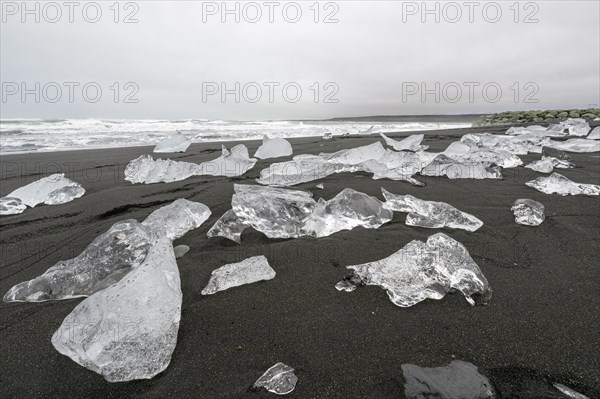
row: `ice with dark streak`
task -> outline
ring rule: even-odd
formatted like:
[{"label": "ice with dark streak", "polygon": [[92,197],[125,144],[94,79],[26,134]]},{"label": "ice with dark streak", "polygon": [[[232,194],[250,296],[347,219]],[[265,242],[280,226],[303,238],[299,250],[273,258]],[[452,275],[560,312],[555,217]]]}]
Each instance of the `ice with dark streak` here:
[{"label": "ice with dark streak", "polygon": [[164,237],[173,240],[182,236],[187,232],[200,226],[211,214],[209,208],[202,204],[183,199],[179,199],[153,212],[141,223],[133,219],[117,222],[106,232],[97,237],[81,254],[74,258],[56,263],[43,274],[31,280],[19,283],[10,289],[2,299],[6,302],[38,302],[88,296],[117,282],[143,262],[150,247],[158,240]]},{"label": "ice with dark streak", "polygon": [[461,229],[469,231],[475,231],[483,225],[482,221],[470,214],[463,212],[447,203],[422,200],[410,195],[402,195],[394,194],[382,188],[383,195],[386,200],[384,207],[393,211],[408,213],[405,223],[405,225],[428,228],[440,228],[447,227],[455,229]]},{"label": "ice with dark streak", "polygon": [[488,378],[478,372],[478,368],[471,363],[454,359],[448,366],[430,368],[422,367],[410,364],[405,364],[401,365],[405,381],[406,380],[404,393],[407,399],[424,399],[428,398],[445,399],[491,399],[495,397],[493,388]]},{"label": "ice with dark streak", "polygon": [[376,285],[386,290],[391,302],[400,307],[410,307],[426,299],[441,299],[452,289],[461,291],[470,305],[486,305],[491,298],[492,292],[487,280],[462,244],[443,233],[438,233],[429,237],[426,243],[416,240],[410,242],[398,251],[386,258],[380,260],[358,265],[347,266],[365,285]]},{"label": "ice with dark streak", "polygon": [[501,171],[499,166],[493,163],[465,162],[459,161],[444,154],[440,154],[433,159],[432,162],[421,171],[421,175],[428,176],[446,176],[450,179],[502,179]]},{"label": "ice with dark streak", "polygon": [[573,195],[582,195],[595,196],[600,195],[600,185],[578,183],[574,182],[562,175],[555,172],[546,177],[538,177],[537,179],[524,183],[528,186],[537,189],[537,190],[547,194],[557,194],[562,196]]},{"label": "ice with dark streak", "polygon": [[263,388],[270,392],[280,395],[290,394],[295,389],[298,379],[293,368],[283,363],[280,362],[269,368],[254,384],[252,388],[257,389]]},{"label": "ice with dark streak", "polygon": [[192,143],[185,135],[178,131],[176,133],[168,137],[156,145],[153,151],[155,153],[172,153],[185,152]]},{"label": "ice with dark streak", "polygon": [[150,379],[166,369],[169,364],[176,345],[181,313],[182,295],[179,272],[170,240],[165,237],[153,243],[142,264],[118,282],[90,296],[76,306],[52,337],[52,343],[56,350],[81,365],[101,375],[109,382],[121,382],[142,379]]},{"label": "ice with dark streak", "polygon": [[212,271],[208,284],[202,291],[202,295],[210,295],[220,291],[226,290],[230,288],[265,280],[270,280],[276,277],[276,273],[270,266],[266,257],[262,255],[248,258],[238,263],[227,264]]},{"label": "ice with dark streak", "polygon": [[53,174],[26,185],[15,190],[4,197],[0,198],[0,215],[9,215],[22,213],[27,207],[34,207],[42,203],[49,205],[63,204],[71,201],[84,195],[85,189],[78,183],[65,177],[63,172],[58,174]]},{"label": "ice with dark streak", "polygon": [[541,224],[545,219],[544,209],[544,205],[536,201],[529,199],[517,199],[511,209],[513,211],[515,218],[515,222],[519,224],[533,226],[537,226]]}]

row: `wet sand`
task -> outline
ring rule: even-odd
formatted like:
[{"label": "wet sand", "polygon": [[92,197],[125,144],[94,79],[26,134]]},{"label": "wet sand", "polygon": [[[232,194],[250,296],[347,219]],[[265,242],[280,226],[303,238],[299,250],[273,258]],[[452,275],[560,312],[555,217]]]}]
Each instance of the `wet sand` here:
[{"label": "wet sand", "polygon": [[[3,349],[0,370],[0,396],[7,398],[96,397],[207,398],[275,397],[265,392],[254,392],[249,388],[266,369],[280,361],[294,367],[300,380],[289,398],[403,398],[404,390],[401,364],[408,363],[426,367],[445,366],[454,358],[471,362],[494,383],[500,397],[531,398],[564,398],[551,385],[555,380],[591,397],[600,397],[600,261],[600,197],[545,195],[523,184],[543,174],[521,168],[503,170],[504,180],[449,180],[444,177],[417,177],[427,185],[418,188],[401,181],[373,180],[365,173],[331,175],[324,179],[294,186],[329,200],[347,186],[382,199],[381,188],[427,200],[444,201],[483,220],[484,226],[475,232],[409,227],[404,224],[405,214],[396,212],[392,221],[373,231],[359,228],[319,239],[272,240],[250,228],[243,233],[241,245],[220,238],[206,239],[207,230],[229,208],[234,183],[253,184],[261,169],[286,158],[261,161],[241,178],[197,177],[169,184],[133,185],[122,178],[127,161],[152,151],[152,147],[127,148],[1,156],[0,196],[51,173],[62,172],[85,187],[86,195],[68,204],[27,209],[22,215],[0,217],[1,272],[0,291],[2,295],[15,284],[36,277],[58,261],[78,255],[97,236],[121,219],[143,219],[152,211],[181,197],[209,205],[213,216],[202,226],[173,243],[189,245],[192,250],[178,261],[182,280],[183,310],[177,345],[169,368],[151,380],[112,384],[54,350],[49,338],[81,299],[39,303],[0,304],[0,340]],[[379,287],[362,287],[351,293],[337,292],[333,285],[349,273],[345,266],[385,258],[413,239],[423,240],[441,230],[464,244],[487,278],[494,292],[489,306],[470,307],[460,294],[448,295],[440,301],[428,300],[409,308],[396,307]],[[274,280],[239,287],[205,297],[200,294],[215,267],[263,253],[278,274]],[[380,139],[375,135],[323,141],[319,138],[292,139],[294,154],[328,152],[368,144]],[[530,198],[546,205],[546,221],[536,228],[515,224],[510,207],[517,198]],[[558,171],[576,182],[600,184],[600,154],[571,154],[578,168]],[[220,155],[220,143],[193,144],[185,154],[154,154],[166,158],[200,163]],[[467,132],[494,131],[488,128],[427,132],[426,143],[438,152]],[[539,153],[520,157],[527,163],[540,157]],[[252,155],[260,142],[245,142]],[[314,188],[323,182],[324,190]]]}]

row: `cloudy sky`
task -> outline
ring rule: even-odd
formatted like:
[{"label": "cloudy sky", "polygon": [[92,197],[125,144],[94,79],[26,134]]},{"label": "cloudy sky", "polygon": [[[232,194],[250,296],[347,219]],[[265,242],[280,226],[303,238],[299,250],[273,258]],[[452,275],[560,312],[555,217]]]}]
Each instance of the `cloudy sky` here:
[{"label": "cloudy sky", "polygon": [[600,10],[598,1],[523,1],[475,2],[428,2],[426,11],[421,2],[382,1],[292,2],[228,2],[226,11],[221,2],[161,1],[123,2],[111,9],[112,2],[81,2],[71,9],[58,2],[58,7],[35,2],[27,2],[28,14],[19,2],[2,1],[1,48],[2,118],[133,118],[168,119],[201,118],[234,120],[316,118],[363,115],[481,113],[511,110],[588,107],[600,103]]}]

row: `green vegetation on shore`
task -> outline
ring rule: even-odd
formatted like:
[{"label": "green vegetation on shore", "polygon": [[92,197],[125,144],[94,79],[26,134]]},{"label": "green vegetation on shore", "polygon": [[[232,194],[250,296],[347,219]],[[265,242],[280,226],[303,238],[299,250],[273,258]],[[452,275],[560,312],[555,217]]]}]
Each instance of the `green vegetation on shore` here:
[{"label": "green vegetation on shore", "polygon": [[600,108],[590,108],[586,109],[575,109],[553,110],[540,110],[520,111],[504,112],[483,116],[472,125],[477,126],[510,125],[538,123],[550,123],[557,122],[571,118],[582,118],[590,120],[600,117]]}]

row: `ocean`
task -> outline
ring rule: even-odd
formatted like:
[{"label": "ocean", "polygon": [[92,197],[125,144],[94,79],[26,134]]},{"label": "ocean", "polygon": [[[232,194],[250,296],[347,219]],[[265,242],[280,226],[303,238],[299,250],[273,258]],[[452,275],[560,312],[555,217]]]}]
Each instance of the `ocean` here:
[{"label": "ocean", "polygon": [[194,142],[228,141],[252,139],[259,139],[266,135],[270,137],[301,137],[320,136],[329,131],[335,136],[346,134],[358,134],[375,125],[371,134],[395,132],[448,129],[470,127],[470,121],[462,120],[456,121],[450,116],[446,122],[437,118],[433,121],[419,121],[409,118],[375,120],[367,120],[363,118],[350,120],[304,121],[231,121],[196,119],[176,120],[150,120],[78,119],[0,119],[0,154],[61,151],[98,148],[110,148],[154,145],[177,131],[184,133]]}]

